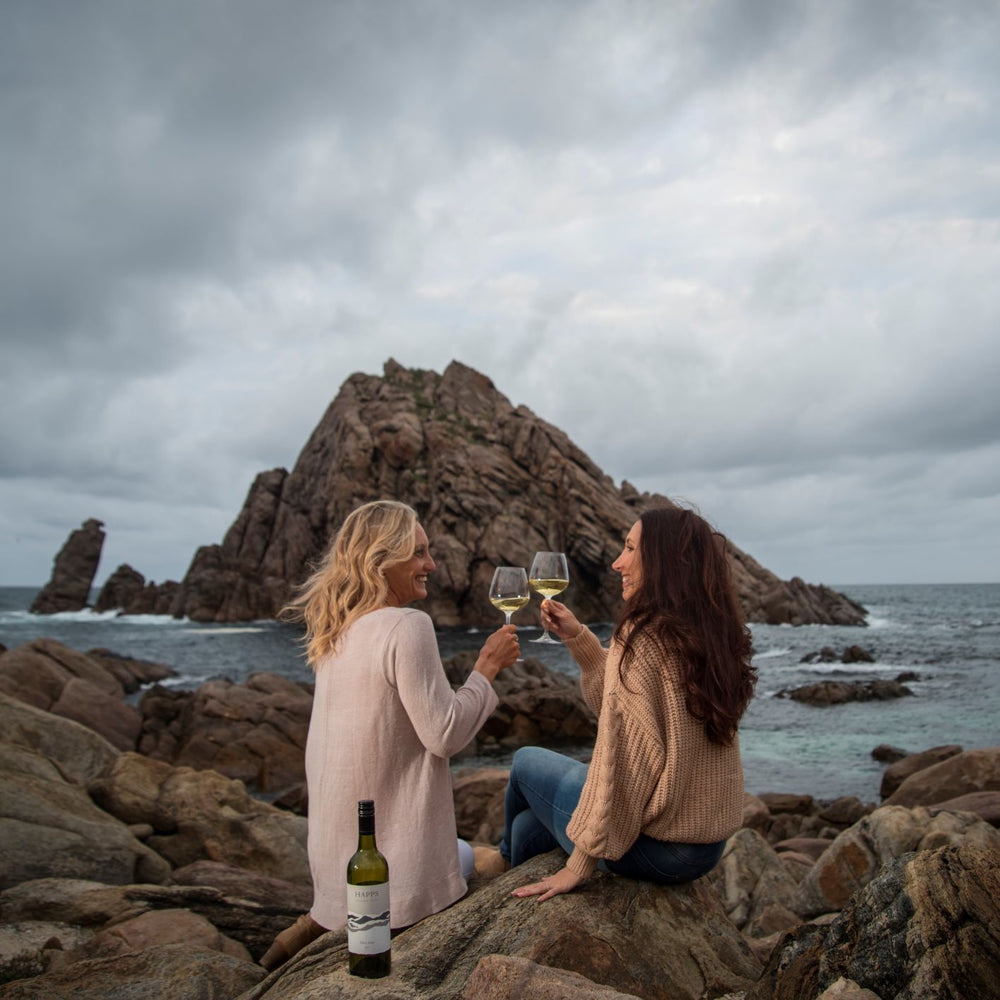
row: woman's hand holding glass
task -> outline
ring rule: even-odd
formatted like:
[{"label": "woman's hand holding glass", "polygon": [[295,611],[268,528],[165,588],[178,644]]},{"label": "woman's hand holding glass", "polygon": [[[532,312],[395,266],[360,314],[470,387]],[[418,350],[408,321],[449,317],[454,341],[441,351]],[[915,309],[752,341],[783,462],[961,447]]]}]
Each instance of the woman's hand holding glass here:
[{"label": "woman's hand holding glass", "polygon": [[474,670],[482,674],[491,682],[496,678],[500,671],[512,665],[517,659],[519,655],[519,645],[515,626],[511,624],[505,624],[488,637],[480,651]]},{"label": "woman's hand holding glass", "polygon": [[541,606],[541,620],[544,628],[554,633],[563,641],[574,638],[582,631],[583,625],[565,605],[552,599],[546,599]]}]

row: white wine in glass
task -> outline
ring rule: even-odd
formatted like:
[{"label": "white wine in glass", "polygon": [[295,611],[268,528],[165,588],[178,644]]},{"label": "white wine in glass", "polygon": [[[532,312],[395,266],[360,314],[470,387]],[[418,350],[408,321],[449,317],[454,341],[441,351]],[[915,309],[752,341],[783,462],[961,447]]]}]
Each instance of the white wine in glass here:
[{"label": "white wine in glass", "polygon": [[506,624],[511,624],[511,615],[526,605],[530,599],[527,575],[523,567],[500,566],[496,568],[490,587],[489,598],[492,604],[506,616]]},{"label": "white wine in glass", "polygon": [[[568,565],[565,554],[560,552],[536,552],[528,574],[530,586],[545,599],[553,597],[565,590],[569,583]],[[559,641],[552,638],[544,627],[542,635],[530,641],[538,643],[556,643]]]}]

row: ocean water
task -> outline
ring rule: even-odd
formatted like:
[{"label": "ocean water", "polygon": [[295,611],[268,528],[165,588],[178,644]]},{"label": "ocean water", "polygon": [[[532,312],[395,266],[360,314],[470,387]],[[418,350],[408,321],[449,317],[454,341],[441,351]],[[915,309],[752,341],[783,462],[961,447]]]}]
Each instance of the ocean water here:
[{"label": "ocean water", "polygon": [[[866,627],[752,625],[759,688],[740,729],[747,789],[757,793],[772,791],[806,792],[825,800],[849,794],[876,803],[884,766],[871,758],[871,749],[884,742],[913,752],[952,742],[969,749],[1000,745],[1000,584],[972,585],[893,585],[836,587],[869,609]],[[36,617],[28,612],[35,588],[0,588],[0,642],[10,648],[39,637],[52,638],[80,651],[104,647],[122,655],[164,663],[179,673],[169,684],[190,689],[215,676],[240,681],[255,672],[270,671],[308,682],[312,676],[300,652],[298,628],[270,621],[227,625],[209,625],[159,616],[123,616],[85,612]],[[919,678],[909,683],[913,697],[819,708],[775,696],[778,691],[823,679],[893,678],[903,671],[914,671]],[[522,655],[537,658],[551,668],[576,677],[577,668],[562,646],[531,645],[538,628],[522,629]],[[839,652],[856,643],[872,653],[875,663],[801,663],[802,657],[828,646]],[[473,630],[446,630],[438,633],[442,656],[480,647],[487,633]],[[606,624],[594,627],[604,637],[611,631]]]}]

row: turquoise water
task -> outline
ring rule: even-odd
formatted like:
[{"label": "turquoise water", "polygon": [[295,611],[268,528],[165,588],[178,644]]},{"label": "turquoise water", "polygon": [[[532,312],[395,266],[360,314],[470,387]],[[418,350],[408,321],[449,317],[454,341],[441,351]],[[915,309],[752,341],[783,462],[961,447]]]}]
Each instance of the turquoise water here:
[{"label": "turquoise water", "polygon": [[[807,792],[825,800],[852,793],[867,801],[876,801],[883,767],[871,758],[871,749],[884,742],[912,751],[954,742],[968,749],[1000,745],[1000,584],[978,585],[894,585],[837,587],[869,609],[868,627],[803,626],[753,626],[755,662],[760,674],[757,694],[743,722],[741,737],[748,791],[779,791]],[[0,643],[12,647],[44,635],[83,651],[103,646],[124,655],[165,663],[178,671],[177,686],[193,687],[217,675],[240,681],[256,671],[274,671],[302,681],[312,677],[298,650],[296,628],[268,621],[236,625],[207,625],[157,616],[96,615],[88,612],[33,617],[27,610],[36,591],[28,588],[0,588]],[[891,678],[912,669],[920,678],[908,684],[915,697],[819,708],[773,697],[778,690],[821,679]],[[875,664],[802,664],[801,657],[829,645],[838,652],[856,643],[876,656]],[[522,655],[538,658],[550,668],[575,675],[576,667],[562,646],[540,647],[528,642],[539,630],[523,629]],[[438,633],[443,656],[482,644],[485,633],[451,630]]]}]

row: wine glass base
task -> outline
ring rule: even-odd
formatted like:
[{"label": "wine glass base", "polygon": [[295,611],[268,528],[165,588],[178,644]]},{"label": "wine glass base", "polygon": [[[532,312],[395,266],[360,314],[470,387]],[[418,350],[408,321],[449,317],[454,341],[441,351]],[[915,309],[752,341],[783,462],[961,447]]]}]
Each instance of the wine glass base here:
[{"label": "wine glass base", "polygon": [[529,642],[543,644],[561,644],[559,640],[552,638],[546,633],[537,638],[529,640]]}]

